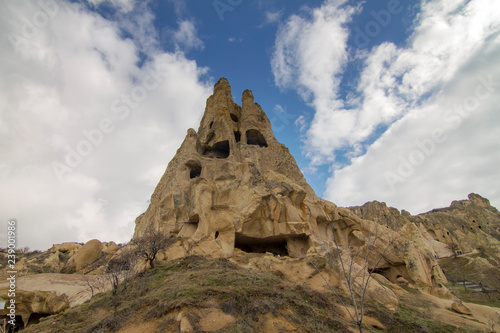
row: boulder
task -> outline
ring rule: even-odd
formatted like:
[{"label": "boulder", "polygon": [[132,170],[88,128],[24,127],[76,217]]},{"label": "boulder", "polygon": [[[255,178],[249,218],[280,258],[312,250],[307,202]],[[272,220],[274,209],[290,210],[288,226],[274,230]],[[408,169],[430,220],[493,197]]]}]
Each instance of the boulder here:
[{"label": "boulder", "polygon": [[93,239],[84,244],[68,261],[63,271],[65,273],[83,272],[84,270],[88,270],[90,265],[94,263],[103,256],[103,244],[99,240]]},{"label": "boulder", "polygon": [[468,315],[472,315],[472,312],[459,300],[456,301],[451,304],[451,309],[456,312],[460,314]]}]

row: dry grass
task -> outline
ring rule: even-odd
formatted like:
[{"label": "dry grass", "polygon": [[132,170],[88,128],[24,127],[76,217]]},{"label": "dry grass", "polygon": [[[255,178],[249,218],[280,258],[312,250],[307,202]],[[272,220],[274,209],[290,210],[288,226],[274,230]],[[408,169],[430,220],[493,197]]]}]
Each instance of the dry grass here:
[{"label": "dry grass", "polygon": [[[224,332],[255,332],[262,323],[261,317],[266,314],[283,317],[301,332],[347,332],[353,324],[343,319],[336,298],[330,293],[319,292],[302,285],[297,285],[286,281],[278,274],[242,268],[225,259],[211,259],[200,256],[192,256],[165,263],[159,263],[155,269],[146,271],[128,281],[126,290],[121,287],[118,296],[114,296],[110,293],[100,294],[83,304],[58,315],[49,317],[24,331],[28,333],[57,332],[94,333],[116,332],[125,326],[133,324],[129,320],[155,321],[162,323],[159,327],[159,332],[174,332],[178,330],[178,324],[173,317],[180,309],[218,307],[226,313],[234,316],[237,320],[224,328]],[[389,332],[455,332],[454,327],[433,322],[425,319],[425,313],[419,311],[421,304],[403,305],[398,313],[391,313],[375,303],[370,303],[367,309],[369,315],[378,319],[387,327]],[[189,320],[195,329],[200,331],[197,315],[191,315]],[[377,331],[373,328],[366,327],[366,332]]]}]

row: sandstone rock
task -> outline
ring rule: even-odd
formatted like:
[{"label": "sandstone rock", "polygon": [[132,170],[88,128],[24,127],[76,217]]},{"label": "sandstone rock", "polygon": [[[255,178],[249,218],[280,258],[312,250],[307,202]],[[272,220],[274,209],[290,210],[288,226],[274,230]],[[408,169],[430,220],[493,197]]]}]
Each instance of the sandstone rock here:
[{"label": "sandstone rock", "polygon": [[202,313],[199,323],[201,329],[205,332],[213,332],[221,330],[223,328],[236,320],[234,316],[225,313],[220,309],[215,308],[209,309],[200,310]]},{"label": "sandstone rock", "polygon": [[[376,246],[369,251],[369,269],[378,268],[380,256],[389,243],[399,235],[395,230],[410,223],[407,214],[401,215],[399,211],[376,202],[362,209],[349,209],[341,208],[330,202],[318,198],[307,182],[287,148],[275,139],[269,120],[248,89],[243,92],[241,107],[233,101],[230,86],[226,79],[222,78],[215,84],[213,95],[208,98],[205,111],[198,130],[189,129],[181,146],[171,161],[151,197],[148,209],[136,219],[135,237],[140,236],[151,226],[169,235],[179,236],[191,241],[179,244],[171,250],[173,257],[185,254],[196,254],[231,257],[235,248],[248,252],[288,255],[299,258],[312,253],[323,254],[336,243],[342,248],[367,247],[373,231],[377,229],[378,239]],[[434,290],[445,283],[445,277],[435,269],[435,259],[418,230],[407,228],[409,238],[398,241],[399,249],[385,254],[380,269],[390,270],[388,276],[393,283],[399,274],[423,289]],[[165,257],[171,258],[168,250]]]},{"label": "sandstone rock", "polygon": [[103,243],[103,245],[102,252],[113,255],[114,254],[118,251],[121,247],[114,242],[110,242],[108,243]]},{"label": "sandstone rock", "polygon": [[259,332],[273,333],[290,332],[297,332],[296,328],[293,324],[289,322],[282,316],[275,317],[268,313],[261,318],[262,324],[261,324]]},{"label": "sandstone rock", "polygon": [[181,333],[194,333],[195,331],[188,319],[185,315],[184,312],[180,312],[178,316],[177,317],[177,321],[179,321],[179,329]]},{"label": "sandstone rock", "polygon": [[318,229],[318,218],[323,225],[331,222],[336,206],[319,199],[306,181],[288,149],[274,138],[269,120],[259,105],[255,103],[252,91],[246,90],[243,94],[241,107],[233,102],[230,87],[226,79],[222,79],[214,86],[214,94],[208,98],[205,112],[197,132],[189,128],[186,138],[170,163],[151,198],[151,203],[146,212],[137,218],[134,236],[139,236],[152,224],[167,233],[193,239],[202,252],[230,256],[236,247],[247,251],[302,255],[329,241]]},{"label": "sandstone rock", "polygon": [[397,282],[400,284],[407,285],[409,283],[408,280],[405,279],[405,278],[401,276],[397,278]]},{"label": "sandstone rock", "polygon": [[68,262],[64,268],[64,272],[66,273],[81,272],[85,269],[90,265],[102,257],[103,253],[103,247],[102,243],[98,240],[94,239],[89,241],[78,250],[68,261]]},{"label": "sandstone rock", "polygon": [[472,312],[459,300],[452,303],[451,308],[452,310],[460,314],[468,315],[472,315]]},{"label": "sandstone rock", "polygon": [[48,251],[50,252],[54,252],[58,251],[62,253],[66,253],[70,255],[72,255],[76,253],[78,249],[80,249],[83,245],[78,243],[70,242],[64,242],[66,243],[58,244],[54,244]]},{"label": "sandstone rock", "polygon": [[[24,326],[35,323],[42,317],[61,312],[69,307],[69,302],[67,296],[63,294],[58,296],[55,292],[45,291],[34,291],[16,290],[16,298],[15,296],[16,304],[16,315],[21,317]],[[4,289],[0,289],[0,299],[7,301],[11,298],[8,295],[10,289],[6,288]],[[7,308],[3,310],[0,310],[0,315],[5,316],[9,310]]]},{"label": "sandstone rock", "polygon": [[[404,235],[419,248],[425,259],[426,263],[420,266],[418,270],[425,274],[427,282],[420,283],[421,289],[426,289],[425,285],[433,285],[431,292],[440,294],[444,291],[448,298],[450,296],[441,286],[445,284],[441,270],[435,258],[451,257],[455,255],[464,255],[468,261],[467,270],[474,273],[471,278],[482,281],[494,288],[500,288],[500,283],[493,277],[500,275],[500,214],[496,208],[491,206],[488,200],[477,194],[471,193],[468,200],[453,201],[450,206],[446,208],[434,209],[429,212],[413,216],[406,212],[399,215],[396,209],[388,208],[384,203],[374,202],[367,203],[360,207],[350,207],[351,211],[361,218],[373,220],[382,225],[386,225]],[[478,260],[470,254],[480,254],[486,260]],[[412,262],[418,264],[419,260],[413,256]],[[417,230],[411,225],[416,226]]]}]

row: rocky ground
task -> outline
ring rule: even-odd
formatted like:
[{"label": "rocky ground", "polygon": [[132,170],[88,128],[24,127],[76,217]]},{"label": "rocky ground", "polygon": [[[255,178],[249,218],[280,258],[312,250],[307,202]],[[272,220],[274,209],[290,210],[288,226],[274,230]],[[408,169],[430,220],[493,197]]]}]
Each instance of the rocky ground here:
[{"label": "rocky ground", "polygon": [[[77,307],[44,319],[38,324],[28,328],[26,332],[210,332],[218,331],[231,332],[344,332],[356,331],[354,326],[341,302],[349,300],[343,295],[339,298],[326,288],[319,288],[315,280],[314,268],[310,267],[311,276],[296,277],[295,283],[286,278],[301,265],[310,266],[306,261],[298,259],[287,264],[288,259],[262,254],[249,255],[241,253],[236,260],[212,259],[201,256],[192,256],[167,262],[134,277],[114,296],[110,293],[100,294]],[[470,315],[459,314],[451,309],[453,300],[445,300],[409,289],[405,286],[388,286],[398,294],[399,303],[390,309],[375,301],[368,301],[365,320],[365,331],[412,332],[488,332],[491,319],[500,316],[500,310],[476,304],[463,304],[471,311]],[[246,267],[264,266],[274,263],[278,269],[260,270]]]},{"label": "rocky ground", "polygon": [[[329,267],[324,257],[316,256],[293,258],[265,253],[247,253],[237,249],[231,259],[195,255],[159,262],[157,267],[132,274],[120,286],[117,293],[113,293],[103,274],[75,273],[70,274],[52,273],[29,274],[20,278],[18,288],[35,294],[26,300],[33,314],[43,313],[30,322],[28,313],[25,321],[30,323],[25,332],[247,332],[356,332],[356,327],[347,311],[353,311],[346,285],[341,276]],[[500,330],[500,296],[492,294],[490,302],[485,299],[462,303],[457,296],[464,296],[451,281],[447,286],[455,296],[449,300],[414,289],[406,280],[394,284],[380,274],[374,274],[366,302],[364,325],[365,331],[412,332],[494,332]],[[42,297],[44,292],[52,293],[60,298]],[[49,257],[45,252],[37,256]],[[2,283],[0,290],[7,287]]]}]

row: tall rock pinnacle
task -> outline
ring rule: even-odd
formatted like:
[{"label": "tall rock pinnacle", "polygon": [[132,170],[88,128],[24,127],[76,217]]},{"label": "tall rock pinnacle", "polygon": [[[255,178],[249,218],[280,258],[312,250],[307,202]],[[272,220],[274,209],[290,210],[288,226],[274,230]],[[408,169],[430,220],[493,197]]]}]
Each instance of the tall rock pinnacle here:
[{"label": "tall rock pinnacle", "polygon": [[336,206],[317,197],[307,182],[287,148],[275,139],[269,120],[259,105],[255,103],[252,91],[244,90],[242,98],[242,107],[233,102],[229,82],[222,77],[214,86],[214,93],[207,100],[205,112],[197,132],[190,128],[184,141],[169,165],[152,196],[151,203],[146,212],[137,218],[135,235],[140,235],[151,225],[169,234],[188,237],[201,242],[215,240],[223,255],[231,255],[235,246],[244,249],[282,253],[292,251],[305,253],[312,247],[320,245],[316,220],[329,221]]},{"label": "tall rock pinnacle", "polygon": [[[207,99],[206,108],[198,130],[189,129],[181,146],[167,167],[151,198],[151,202],[145,213],[137,218],[134,236],[141,236],[153,227],[169,235],[181,237],[188,240],[173,250],[183,254],[196,253],[230,257],[236,248],[247,252],[268,252],[295,257],[315,253],[323,254],[336,244],[346,249],[353,244],[357,247],[365,246],[366,241],[375,230],[382,244],[401,237],[390,229],[378,226],[375,222],[361,219],[348,209],[339,207],[328,201],[318,198],[307,182],[287,148],[275,139],[269,119],[254,99],[251,90],[244,90],[241,106],[233,102],[229,81],[222,77],[214,86],[214,93]],[[412,225],[407,225],[408,230],[413,230],[413,238],[397,241],[407,245],[400,246],[381,263],[369,258],[381,270],[388,271],[387,276],[403,276],[423,290],[441,294],[450,293],[442,286],[446,279],[438,267],[434,257],[428,249],[419,247],[421,237]]]}]

